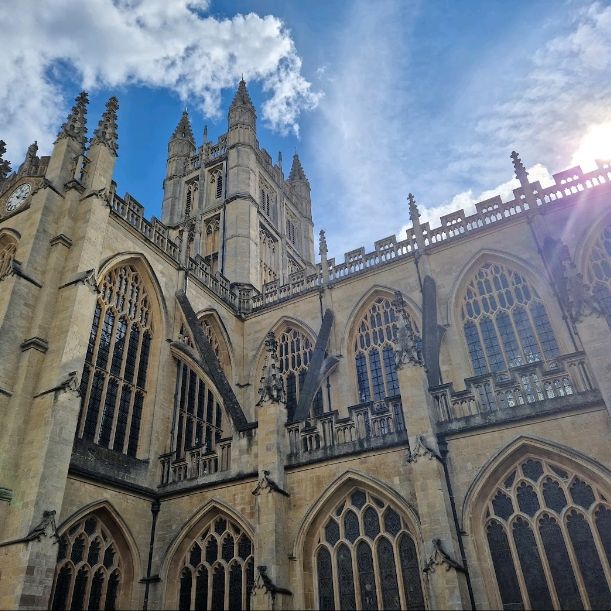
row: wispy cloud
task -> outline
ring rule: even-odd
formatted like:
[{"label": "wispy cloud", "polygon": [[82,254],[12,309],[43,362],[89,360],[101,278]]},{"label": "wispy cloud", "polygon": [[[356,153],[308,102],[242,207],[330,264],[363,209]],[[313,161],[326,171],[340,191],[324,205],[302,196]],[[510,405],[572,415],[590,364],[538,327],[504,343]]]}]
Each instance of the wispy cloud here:
[{"label": "wispy cloud", "polygon": [[221,89],[234,86],[242,74],[249,80],[259,80],[268,97],[262,109],[263,120],[272,128],[280,132],[297,131],[300,112],[316,105],[319,98],[301,72],[301,62],[290,34],[280,19],[273,16],[238,15],[226,20],[209,16],[209,0],[108,0],[6,0],[0,4],[0,22],[3,26],[3,51],[0,55],[0,132],[9,145],[9,157],[17,160],[27,144],[37,138],[43,149],[48,147],[66,109],[61,90],[53,77],[56,66],[68,64],[85,88],[114,87],[138,83],[171,89],[212,117],[218,116]]}]

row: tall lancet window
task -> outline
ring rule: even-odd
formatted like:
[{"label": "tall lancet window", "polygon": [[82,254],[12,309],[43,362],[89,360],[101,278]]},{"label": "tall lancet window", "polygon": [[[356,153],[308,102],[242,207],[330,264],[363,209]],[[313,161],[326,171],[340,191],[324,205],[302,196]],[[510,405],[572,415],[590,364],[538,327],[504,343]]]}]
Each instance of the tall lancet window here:
[{"label": "tall lancet window", "polygon": [[[357,325],[353,344],[359,397],[361,402],[382,400],[386,397],[390,397],[400,394],[395,365],[394,354],[397,344],[397,313],[389,297],[381,296],[374,299],[363,315]],[[414,321],[407,315],[414,331],[418,334],[418,328]]]},{"label": "tall lancet window", "polygon": [[533,457],[525,459],[503,474],[489,499],[485,513],[485,529],[490,557],[496,578],[500,599],[505,610],[526,609],[611,609],[611,507],[606,498],[593,482],[563,466]]},{"label": "tall lancet window", "polygon": [[147,374],[153,333],[150,302],[140,274],[132,265],[114,268],[106,274],[101,285],[90,334],[81,383],[82,405],[77,435],[96,444],[136,457],[146,390]]},{"label": "tall lancet window", "polygon": [[603,230],[599,238],[593,246],[588,265],[588,279],[592,288],[592,292],[605,313],[611,319],[611,224],[608,224]]},{"label": "tall lancet window", "polygon": [[313,561],[319,610],[350,609],[357,610],[398,609],[425,609],[425,605],[416,545],[405,518],[384,500],[360,489],[356,489],[339,503],[324,522],[317,535]]},{"label": "tall lancet window", "polygon": [[[314,346],[309,336],[298,329],[288,326],[277,336],[279,367],[285,381],[287,400],[288,421],[291,421],[295,413],[303,388],[308,368],[312,355]],[[320,415],[323,411],[323,401],[322,390],[319,389],[313,401],[312,410],[315,415]]]},{"label": "tall lancet window", "polygon": [[489,262],[483,265],[471,279],[463,295],[462,316],[464,333],[475,375],[503,371],[510,367],[542,360],[550,360],[558,355],[559,350],[545,306],[537,292],[522,275],[502,264]]}]

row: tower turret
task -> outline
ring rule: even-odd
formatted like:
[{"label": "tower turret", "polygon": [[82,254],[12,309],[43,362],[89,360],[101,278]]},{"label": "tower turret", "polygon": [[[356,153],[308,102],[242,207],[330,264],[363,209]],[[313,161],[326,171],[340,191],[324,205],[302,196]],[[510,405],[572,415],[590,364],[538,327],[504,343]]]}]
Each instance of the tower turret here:
[{"label": "tower turret", "polygon": [[118,149],[117,134],[117,120],[118,100],[113,95],[107,102],[104,112],[94,133],[88,155],[88,162],[84,178],[86,186],[91,192],[110,188]]},{"label": "tower turret", "polygon": [[242,79],[239,84],[228,113],[228,129],[231,142],[237,141],[248,142],[253,144],[256,136],[256,112],[251,100],[244,80]]},{"label": "tower turret", "polygon": [[181,178],[186,174],[190,158],[194,155],[196,148],[188,112],[184,110],[181,118],[169,141],[166,174],[163,185],[164,191],[164,198],[162,206],[162,219],[164,223],[174,225],[182,221],[184,214],[184,205],[181,201],[182,182]]},{"label": "tower turret", "polygon": [[288,181],[292,192],[295,194],[298,205],[300,205],[302,214],[309,219],[311,219],[311,205],[310,184],[304,171],[297,153],[294,153],[293,159]]}]

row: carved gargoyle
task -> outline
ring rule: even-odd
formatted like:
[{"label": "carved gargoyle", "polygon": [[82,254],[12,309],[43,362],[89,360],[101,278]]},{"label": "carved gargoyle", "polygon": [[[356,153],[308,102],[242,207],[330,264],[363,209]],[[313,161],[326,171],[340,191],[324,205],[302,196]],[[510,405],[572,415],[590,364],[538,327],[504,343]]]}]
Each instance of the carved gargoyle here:
[{"label": "carved gargoyle", "polygon": [[456,561],[443,549],[441,540],[438,538],[432,539],[433,551],[426,563],[422,571],[426,573],[431,573],[435,572],[437,566],[445,566],[447,572],[451,569],[465,573],[465,568],[460,563]]},{"label": "carved gargoyle", "polygon": [[425,457],[431,460],[441,460],[440,455],[432,448],[427,444],[423,435],[416,435],[416,443],[414,448],[410,449],[406,460],[409,463],[416,463],[420,457],[424,458]]}]

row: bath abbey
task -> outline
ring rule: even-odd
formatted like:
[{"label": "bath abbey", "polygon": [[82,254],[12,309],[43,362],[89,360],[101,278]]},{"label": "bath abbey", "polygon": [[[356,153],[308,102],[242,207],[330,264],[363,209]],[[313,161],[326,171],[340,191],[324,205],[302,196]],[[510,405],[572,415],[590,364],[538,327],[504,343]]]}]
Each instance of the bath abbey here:
[{"label": "bath abbey", "polygon": [[0,161],[0,609],[102,610],[321,609],[610,609],[611,600],[611,163],[599,161],[594,172],[575,167],[555,173],[550,186],[531,181],[519,153],[507,151],[507,163],[517,179],[512,198],[493,197],[476,204],[474,212],[455,211],[432,223],[421,220],[418,203],[426,194],[405,194],[405,234],[377,239],[371,251],[357,247],[339,260],[329,256],[324,231],[315,236],[308,173],[295,153],[288,173],[258,142],[255,108],[242,79],[228,111],[227,131],[215,141],[195,139],[186,110],[169,137],[161,219],[145,217],[143,206],[130,194],[120,195],[112,176],[118,152],[117,98],[110,98],[102,115],[87,119],[88,96],[81,92],[58,133],[50,156],[40,156],[35,142],[18,168]]}]

